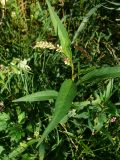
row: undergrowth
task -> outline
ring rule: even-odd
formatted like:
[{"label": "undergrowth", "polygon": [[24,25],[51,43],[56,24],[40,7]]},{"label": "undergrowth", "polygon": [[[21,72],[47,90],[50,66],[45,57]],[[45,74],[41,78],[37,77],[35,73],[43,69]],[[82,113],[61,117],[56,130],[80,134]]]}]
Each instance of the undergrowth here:
[{"label": "undergrowth", "polygon": [[120,93],[120,34],[120,3],[116,1],[102,1],[98,0],[94,1],[78,0],[71,1],[67,0],[42,1],[38,0],[33,1],[11,0],[5,2],[1,1],[0,8],[0,99],[0,160],[14,160],[18,159],[27,160],[57,160],[55,159],[64,160],[116,160],[120,159]]}]

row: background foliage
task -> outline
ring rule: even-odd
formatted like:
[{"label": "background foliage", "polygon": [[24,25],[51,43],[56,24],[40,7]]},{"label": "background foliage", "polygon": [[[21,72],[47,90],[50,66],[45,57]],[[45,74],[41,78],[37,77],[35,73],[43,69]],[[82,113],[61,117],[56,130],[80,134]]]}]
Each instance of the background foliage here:
[{"label": "background foliage", "polygon": [[[14,0],[7,0],[5,4],[1,0],[0,11],[0,93],[0,160],[15,159],[31,160],[40,159],[61,159],[71,160],[91,159],[99,160],[103,159],[110,160],[116,160],[120,159],[120,98],[120,88],[119,77],[114,78],[107,77],[107,79],[100,79],[93,75],[91,82],[87,73],[92,73],[95,75],[102,73],[99,68],[108,67],[107,73],[113,73],[110,67],[114,66],[119,67],[120,63],[120,3],[116,0],[111,1],[89,0],[76,0],[72,1],[68,0],[51,0],[50,2],[66,29],[71,42],[72,61],[68,59],[65,54],[61,53],[58,45],[63,45],[55,33],[52,23],[48,7],[45,1],[37,0],[32,1]],[[72,63],[74,66],[74,75],[72,75],[75,83],[77,82],[77,91],[76,96],[68,113],[64,112],[65,116],[60,123],[47,137],[39,147],[36,147],[38,140],[44,132],[49,122],[51,122],[52,116],[55,110],[55,100],[51,99],[44,101],[13,103],[12,100],[37,92],[49,90],[55,90],[55,97],[64,84],[64,79],[71,79],[71,71]],[[85,83],[78,82],[80,78],[86,79],[85,74],[87,74],[88,81]],[[70,80],[70,90],[73,94],[72,86]],[[67,103],[69,108],[70,106],[67,100],[63,105]],[[68,94],[64,96],[69,98]],[[64,97],[61,102],[64,102]]]}]

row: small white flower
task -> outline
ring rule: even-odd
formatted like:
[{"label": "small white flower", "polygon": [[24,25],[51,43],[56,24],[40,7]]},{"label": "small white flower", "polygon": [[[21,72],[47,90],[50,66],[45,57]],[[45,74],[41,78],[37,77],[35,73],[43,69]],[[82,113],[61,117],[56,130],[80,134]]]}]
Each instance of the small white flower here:
[{"label": "small white flower", "polygon": [[31,137],[27,137],[27,139],[28,141],[32,139]]},{"label": "small white flower", "polygon": [[20,147],[24,148],[24,147],[28,146],[27,145],[25,141],[21,142],[20,143]]},{"label": "small white flower", "polygon": [[63,51],[62,46],[57,45],[56,50],[58,52],[63,53]]},{"label": "small white flower", "polygon": [[65,65],[70,65],[70,59],[68,58],[64,58],[64,61]]},{"label": "small white flower", "polygon": [[27,60],[25,58],[24,60],[19,62],[18,67],[24,70],[30,70],[31,69],[27,64]]},{"label": "small white flower", "polygon": [[115,122],[117,119],[115,116],[111,118],[110,122]]},{"label": "small white flower", "polygon": [[0,65],[0,70],[3,70],[4,68],[4,67],[1,63]]},{"label": "small white flower", "polygon": [[11,16],[12,18],[16,18],[16,14],[15,11],[12,11]]},{"label": "small white flower", "polygon": [[76,113],[76,109],[71,109],[73,110],[69,111],[68,116],[71,117],[75,117]]},{"label": "small white flower", "polygon": [[8,0],[0,0],[0,2],[2,5],[4,7],[7,1]]},{"label": "small white flower", "polygon": [[34,132],[34,137],[37,138],[39,137],[39,132],[37,131]]}]

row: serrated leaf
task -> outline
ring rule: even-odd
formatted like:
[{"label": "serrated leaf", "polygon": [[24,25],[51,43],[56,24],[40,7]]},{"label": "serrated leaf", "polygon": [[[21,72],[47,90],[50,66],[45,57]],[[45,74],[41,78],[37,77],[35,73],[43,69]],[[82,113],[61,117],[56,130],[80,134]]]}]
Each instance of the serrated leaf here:
[{"label": "serrated leaf", "polygon": [[10,119],[9,114],[4,113],[6,112],[1,112],[0,115],[0,121],[8,121]]},{"label": "serrated leaf", "polygon": [[56,99],[58,95],[58,92],[53,90],[46,90],[48,91],[43,91],[34,93],[20,98],[12,101],[13,102],[30,101],[28,102],[39,101],[44,101],[52,99]]},{"label": "serrated leaf", "polygon": [[8,125],[6,121],[0,121],[0,131],[6,130],[7,126]]},{"label": "serrated leaf", "polygon": [[18,123],[22,123],[22,122],[25,118],[25,112],[23,112],[19,114],[18,117]]},{"label": "serrated leaf", "polygon": [[72,58],[72,54],[70,46],[71,45],[69,37],[67,32],[64,26],[54,10],[51,5],[49,1],[47,0],[46,1],[46,2],[48,6],[49,11],[51,18],[54,28],[56,34],[58,34],[62,48],[63,51],[66,57],[68,57],[70,60],[71,62]]},{"label": "serrated leaf", "polygon": [[77,85],[79,85],[81,83],[91,82],[92,81],[106,79],[111,78],[120,77],[120,66],[116,66],[114,67],[103,67],[99,69],[96,69],[90,72],[85,75],[79,80],[78,79]]},{"label": "serrated leaf", "polygon": [[3,112],[4,113],[0,113],[0,131],[2,131],[6,129],[8,124],[8,122],[7,122],[9,119],[10,118],[9,115]]},{"label": "serrated leaf", "polygon": [[57,127],[57,126],[65,115],[67,114],[71,106],[73,100],[76,95],[76,91],[77,92],[75,83],[72,80],[68,79],[70,80],[65,80],[62,85],[58,94],[58,96],[56,100],[55,106],[55,110],[53,116],[53,117],[47,128],[45,130],[41,137],[41,138],[37,146],[39,146],[41,143],[48,135],[53,129]]}]

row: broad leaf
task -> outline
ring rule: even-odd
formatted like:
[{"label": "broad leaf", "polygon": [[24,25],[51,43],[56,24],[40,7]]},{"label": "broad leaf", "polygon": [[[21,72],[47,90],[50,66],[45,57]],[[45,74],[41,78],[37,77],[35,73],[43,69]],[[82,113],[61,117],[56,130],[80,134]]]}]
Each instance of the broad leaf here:
[{"label": "broad leaf", "polygon": [[43,91],[34,93],[20,98],[12,101],[15,102],[28,101],[32,102],[33,101],[44,101],[52,99],[56,99],[58,95],[58,92],[53,90],[46,90],[48,91]]},{"label": "broad leaf", "polygon": [[51,6],[50,2],[47,0],[46,1],[46,2],[48,6],[49,11],[51,18],[54,28],[56,34],[58,34],[62,48],[63,52],[64,53],[66,57],[68,57],[71,62],[72,60],[72,54],[70,46],[71,45],[69,37],[67,32],[64,26],[59,18]]},{"label": "broad leaf", "polygon": [[68,112],[71,106],[73,100],[76,95],[77,89],[76,91],[76,86],[72,80],[65,80],[62,85],[59,92],[58,96],[56,100],[55,106],[55,110],[53,116],[53,117],[47,128],[45,130],[38,144],[39,146],[41,143],[48,135],[53,129],[57,127],[57,126],[63,118]]},{"label": "broad leaf", "polygon": [[10,119],[9,115],[3,112],[1,112],[0,115],[0,132],[4,130],[6,130],[7,126],[8,126],[8,122],[6,122]]},{"label": "broad leaf", "polygon": [[102,113],[97,117],[96,118],[94,121],[95,125],[94,123],[94,129],[96,132],[100,131],[100,130],[103,126],[106,121],[107,121],[106,114],[104,113]]},{"label": "broad leaf", "polygon": [[100,79],[98,80],[110,78],[120,77],[120,66],[116,66],[114,67],[103,67],[99,69],[96,69],[90,72],[85,75],[79,80],[78,79],[77,85],[81,84],[79,83],[84,83],[94,81]]}]

